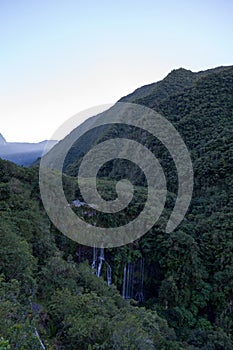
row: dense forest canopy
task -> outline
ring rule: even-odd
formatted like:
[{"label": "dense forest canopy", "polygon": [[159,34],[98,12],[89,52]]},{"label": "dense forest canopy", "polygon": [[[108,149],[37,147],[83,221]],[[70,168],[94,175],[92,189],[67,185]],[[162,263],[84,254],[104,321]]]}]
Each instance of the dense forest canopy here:
[{"label": "dense forest canopy", "polygon": [[[196,73],[182,69],[172,71],[164,80],[139,89],[120,100],[144,105],[157,111],[171,121],[183,138],[190,152],[194,169],[194,192],[188,213],[179,227],[172,234],[164,233],[164,227],[175,200],[177,189],[177,178],[174,165],[166,149],[149,135],[143,136],[140,130],[123,126],[94,129],[74,144],[65,160],[63,184],[67,198],[70,203],[80,197],[76,176],[84,154],[95,144],[114,137],[125,137],[143,140],[145,145],[159,158],[165,172],[169,191],[165,209],[160,219],[152,229],[139,240],[123,247],[106,250],[100,278],[94,273],[98,263],[92,256],[100,252],[72,241],[60,233],[51,223],[44,210],[40,195],[38,177],[38,167],[24,168],[0,159],[0,349],[57,349],[104,350],[148,349],[229,350],[233,348],[233,174],[233,66]],[[138,168],[122,161],[113,161],[105,165],[99,174],[98,188],[104,198],[113,198],[115,182],[125,176],[134,181],[138,203],[142,203],[147,196],[145,178]],[[96,219],[101,225],[135,217],[135,207],[130,206],[120,217],[97,215]],[[75,205],[73,210],[93,223],[94,218]],[[111,269],[111,284],[108,279],[109,265]]]}]

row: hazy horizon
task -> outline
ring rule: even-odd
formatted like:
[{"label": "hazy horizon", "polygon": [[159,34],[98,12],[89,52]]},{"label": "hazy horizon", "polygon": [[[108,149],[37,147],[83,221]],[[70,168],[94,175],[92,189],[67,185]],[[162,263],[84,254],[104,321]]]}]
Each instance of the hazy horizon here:
[{"label": "hazy horizon", "polygon": [[233,2],[226,0],[222,2],[212,1],[168,1],[162,2],[147,0],[143,3],[139,1],[119,1],[110,5],[106,0],[100,2],[90,1],[83,2],[72,0],[65,2],[53,1],[31,2],[27,0],[0,3],[0,36],[1,50],[0,61],[1,73],[0,102],[1,124],[0,132],[8,142],[38,142],[50,138],[54,131],[66,120],[77,113],[91,107],[108,103],[113,103],[141,86],[161,80],[172,70],[182,67],[196,72],[219,66],[232,65],[233,49],[231,44],[233,31],[232,15],[233,11]]}]

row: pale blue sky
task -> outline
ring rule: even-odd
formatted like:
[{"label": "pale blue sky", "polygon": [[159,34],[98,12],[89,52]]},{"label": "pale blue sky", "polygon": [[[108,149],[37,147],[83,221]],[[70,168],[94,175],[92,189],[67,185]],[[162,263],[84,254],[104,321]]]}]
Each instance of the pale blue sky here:
[{"label": "pale blue sky", "polygon": [[233,47],[232,43],[233,31],[233,1],[227,0],[155,1],[120,0],[112,2],[104,0],[70,0],[64,1],[46,0],[0,0],[0,110],[1,122],[0,131],[8,141],[39,141],[48,138],[61,123],[79,111],[97,105],[113,102],[141,86],[164,78],[172,69],[182,67],[196,71],[222,65],[233,65]]}]

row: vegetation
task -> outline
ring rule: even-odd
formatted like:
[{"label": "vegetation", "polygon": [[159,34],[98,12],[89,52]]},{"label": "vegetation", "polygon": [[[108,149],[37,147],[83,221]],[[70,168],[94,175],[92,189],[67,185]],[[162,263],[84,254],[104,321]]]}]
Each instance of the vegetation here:
[{"label": "vegetation", "polygon": [[[232,232],[233,182],[232,145],[233,77],[233,67],[226,67],[199,73],[182,70],[174,71],[163,81],[137,91],[129,96],[129,100],[154,108],[171,120],[184,139],[190,151],[194,167],[195,179],[193,199],[186,217],[178,228],[170,234],[165,234],[164,229],[169,213],[173,206],[177,188],[177,180],[173,163],[163,146],[149,136],[142,138],[139,130],[135,128],[128,129],[123,126],[118,130],[114,127],[95,130],[95,137],[87,136],[88,142],[83,138],[83,149],[77,151],[77,143],[65,161],[65,170],[68,175],[76,175],[83,155],[93,144],[114,136],[145,140],[145,145],[155,152],[165,170],[169,192],[164,213],[154,227],[139,240],[121,248],[108,249],[105,254],[112,267],[113,284],[109,287],[103,278],[97,278],[90,266],[92,259],[92,249],[73,242],[56,230],[44,211],[39,192],[37,167],[26,169],[0,159],[0,350],[13,349],[41,349],[43,343],[46,349],[115,350],[135,349],[192,350],[229,350],[233,348],[233,239]],[[135,263],[143,257],[145,265],[144,288],[144,302],[126,301],[121,296],[124,266],[128,263]],[[101,170],[98,185],[100,193],[106,198],[114,198],[116,181],[121,177],[122,162],[110,162]],[[136,200],[141,205],[146,197],[145,179],[137,167],[124,163],[125,174],[134,181]],[[135,204],[127,209],[116,218],[110,215],[97,215],[98,223],[113,225],[135,216]],[[81,196],[75,178],[64,176],[64,186],[69,202]],[[73,208],[81,216],[81,209]]]}]

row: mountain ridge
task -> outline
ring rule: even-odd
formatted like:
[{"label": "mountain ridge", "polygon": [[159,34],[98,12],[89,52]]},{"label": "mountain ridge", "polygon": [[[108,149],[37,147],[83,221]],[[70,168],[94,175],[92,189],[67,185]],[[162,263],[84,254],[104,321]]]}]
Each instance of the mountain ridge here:
[{"label": "mountain ridge", "polygon": [[[178,186],[175,167],[165,148],[148,133],[120,124],[92,130],[83,136],[81,141],[74,143],[65,163],[65,172],[76,176],[84,153],[93,146],[106,140],[121,137],[136,140],[152,151],[160,163],[167,181],[168,192],[164,212],[154,226],[141,238],[125,246],[103,250],[84,246],[71,240],[56,229],[43,209],[38,178],[38,167],[24,168],[0,159],[0,298],[1,302],[0,325],[0,348],[7,343],[14,349],[42,349],[35,335],[36,330],[48,348],[65,349],[130,349],[153,350],[157,349],[172,350],[233,350],[233,314],[232,310],[233,270],[233,237],[232,233],[233,209],[233,67],[205,74],[186,89],[193,75],[182,70],[170,75],[172,86],[164,85],[165,91],[156,88],[155,92],[139,99],[141,104],[153,108],[170,121],[181,135],[189,150],[194,170],[194,192],[188,211],[184,219],[172,233],[165,233],[164,228],[174,204]],[[116,199],[116,183],[126,175],[140,184],[134,186],[135,205],[129,206],[122,212],[113,216],[85,207],[72,205],[81,200],[79,184],[74,176],[63,175],[63,189],[71,210],[88,224],[103,227],[115,227],[134,219],[147,197],[146,182],[137,169],[131,168],[131,164],[115,162],[104,167],[98,175],[97,190],[106,201]],[[50,151],[59,156],[63,146],[68,146],[65,139]],[[94,117],[80,126],[82,131],[94,125]],[[112,286],[107,283],[110,266]],[[66,206],[58,210],[68,211]],[[56,200],[50,203],[56,207]],[[33,309],[37,305],[37,313]]]},{"label": "mountain ridge", "polygon": [[[206,106],[202,108],[206,109],[208,104],[208,98],[210,101],[210,108],[214,108],[212,112],[216,114],[216,108],[212,105],[218,101],[224,101],[225,97],[224,92],[225,76],[232,81],[233,72],[233,66],[222,66],[194,73],[181,67],[172,71],[161,81],[141,87],[130,94],[120,99],[119,102],[131,102],[151,108],[160,113],[173,122],[177,123],[179,119],[186,117],[192,120],[192,113],[198,113],[199,117],[204,120],[203,110],[197,111],[199,105],[203,105],[203,99],[204,98]],[[82,141],[78,140],[73,145],[65,160],[64,166],[64,170],[67,174],[77,176],[77,171],[83,154],[87,152],[93,145],[101,141],[102,136],[107,137],[105,133],[110,133],[113,127],[105,127],[104,130],[97,130],[90,132],[88,138],[82,137]],[[229,82],[227,95],[228,100],[232,98],[232,93],[230,87],[231,82]],[[212,95],[216,95],[215,91],[218,85],[219,95],[215,97],[216,101],[213,100]],[[230,110],[230,100],[224,113],[228,113],[226,109]],[[205,86],[208,85],[208,81],[211,81],[205,94]],[[203,98],[199,94],[204,93]],[[211,113],[209,109],[207,113]],[[112,135],[115,133],[112,131]]]},{"label": "mountain ridge", "polygon": [[[131,102],[140,104],[140,100],[147,97],[156,95],[156,98],[160,100],[164,98],[168,97],[168,95],[173,93],[172,89],[175,87],[174,94],[180,93],[191,86],[194,82],[210,74],[216,73],[232,68],[232,66],[218,66],[218,67],[200,71],[196,72],[191,72],[193,71],[183,68],[173,69],[165,78],[157,82],[147,85],[141,87],[137,89],[131,93],[121,98],[118,102]],[[164,90],[169,89],[168,94],[163,93],[160,97],[161,90]]]},{"label": "mountain ridge", "polygon": [[1,133],[0,135],[0,158],[11,161],[18,165],[25,166],[29,166],[39,158],[43,155],[44,148],[49,142],[49,150],[58,142],[53,140],[44,140],[40,142],[35,143],[25,142],[7,142]]},{"label": "mountain ridge", "polygon": [[5,145],[7,143],[6,140],[0,132],[0,145]]}]

